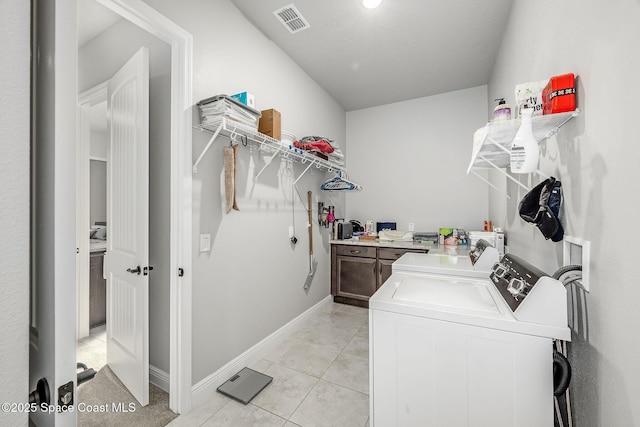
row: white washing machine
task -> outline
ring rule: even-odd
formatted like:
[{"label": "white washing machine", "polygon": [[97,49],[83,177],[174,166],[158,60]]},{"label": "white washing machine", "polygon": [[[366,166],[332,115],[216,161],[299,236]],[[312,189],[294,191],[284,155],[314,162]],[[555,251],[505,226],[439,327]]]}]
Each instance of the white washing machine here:
[{"label": "white washing machine", "polygon": [[562,283],[547,276],[541,271],[509,253],[494,268],[489,278],[478,278],[396,271],[370,299],[369,306],[371,427],[462,427],[553,427],[553,339],[570,340],[570,332],[567,323],[566,291]]},{"label": "white washing machine", "polygon": [[499,261],[499,255],[498,250],[485,240],[479,240],[471,251],[467,254],[462,254],[458,253],[452,254],[431,252],[426,254],[409,252],[403,255],[392,264],[392,273],[397,272],[411,272],[429,274],[438,274],[451,275],[465,277],[477,277],[488,278],[495,263]]}]

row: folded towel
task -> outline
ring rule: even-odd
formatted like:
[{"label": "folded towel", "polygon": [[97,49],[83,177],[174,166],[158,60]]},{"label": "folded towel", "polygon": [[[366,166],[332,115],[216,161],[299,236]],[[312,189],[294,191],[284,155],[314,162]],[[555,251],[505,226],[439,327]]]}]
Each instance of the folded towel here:
[{"label": "folded towel", "polygon": [[224,146],[223,151],[224,177],[225,183],[225,201],[226,203],[225,212],[229,213],[232,209],[239,210],[236,199],[235,184],[236,155],[237,151],[237,145],[233,146]]}]

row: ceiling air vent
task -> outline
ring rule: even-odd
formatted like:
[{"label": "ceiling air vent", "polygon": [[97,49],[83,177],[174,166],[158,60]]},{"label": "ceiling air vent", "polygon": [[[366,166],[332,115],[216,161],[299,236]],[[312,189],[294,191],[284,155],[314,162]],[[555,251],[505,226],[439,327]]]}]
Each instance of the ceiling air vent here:
[{"label": "ceiling air vent", "polygon": [[292,4],[291,4],[273,12],[274,14],[290,32],[293,34],[306,29],[310,28],[310,26],[306,20],[301,14],[297,8]]}]

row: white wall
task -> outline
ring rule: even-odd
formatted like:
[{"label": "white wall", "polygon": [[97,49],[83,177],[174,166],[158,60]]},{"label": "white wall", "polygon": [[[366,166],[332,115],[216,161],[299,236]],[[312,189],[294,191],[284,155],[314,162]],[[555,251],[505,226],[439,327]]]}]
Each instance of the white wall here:
[{"label": "white wall", "polygon": [[[4,58],[2,69],[3,77],[0,81],[0,132],[2,139],[0,146],[0,181],[3,187],[0,193],[0,233],[3,237],[0,249],[1,286],[3,293],[0,303],[0,322],[2,329],[0,340],[0,401],[12,403],[25,402],[28,394],[29,360],[29,228],[29,198],[30,144],[29,140],[30,94],[30,3],[20,0],[3,0],[0,4],[0,57]],[[1,411],[0,416],[0,425],[26,425],[28,413],[24,412],[11,412]]]},{"label": "white wall", "polygon": [[170,73],[170,46],[166,43],[129,22],[125,19],[120,19],[104,32],[80,47],[78,61],[80,70],[84,70],[83,74],[79,76],[78,88],[81,93],[107,80],[130,58],[136,53],[141,45],[149,47],[149,69],[150,78],[164,75]]},{"label": "white wall", "polygon": [[[106,161],[108,154],[108,144],[107,137],[106,133],[98,132],[90,131],[90,159],[102,160]],[[105,123],[107,119],[105,114]]]},{"label": "white wall", "polygon": [[102,222],[106,221],[106,183],[106,162],[97,160],[90,160],[90,224],[94,225],[98,222]]},{"label": "white wall", "polygon": [[[640,72],[640,2],[633,0],[611,2],[570,0],[562,2],[516,0],[505,36],[489,87],[489,98],[506,97],[513,102],[514,86],[519,83],[547,78],[554,75],[572,72],[578,76],[578,106],[583,112],[560,130],[556,136],[541,144],[540,170],[561,179],[564,191],[564,211],[562,219],[567,234],[592,241],[591,292],[587,297],[589,334],[586,340],[574,335],[572,362],[574,373],[571,388],[577,427],[596,426],[631,426],[640,423],[640,373],[637,362],[640,346],[635,336],[640,317],[637,303],[640,299],[640,288],[637,284],[633,248],[639,239],[637,224],[640,201],[638,189],[640,149],[637,129],[640,88],[636,83]],[[548,272],[556,271],[561,261],[561,243],[546,241],[536,229],[524,223],[517,215],[517,204],[524,194],[511,182],[505,189],[513,196],[510,202],[492,192],[491,216],[505,220],[511,251],[525,257]],[[504,188],[503,179],[493,179]]]},{"label": "white wall", "polygon": [[479,179],[466,173],[471,151],[474,131],[486,123],[487,86],[473,88],[355,111],[347,112],[347,136],[350,159],[349,178],[363,186],[363,191],[348,193],[348,219],[383,221],[396,221],[398,229],[408,230],[408,222],[415,223],[415,231],[436,231],[441,227],[455,227],[470,230],[482,230],[483,220],[490,219],[487,204],[487,186]]},{"label": "white wall", "polygon": [[[239,146],[237,181],[239,212],[223,213],[221,184],[222,168],[222,147],[228,143],[220,139],[211,148],[194,174],[193,265],[193,384],[213,373],[225,364],[330,294],[330,269],[328,235],[321,235],[315,225],[314,254],[318,262],[317,272],[308,294],[302,289],[309,270],[305,208],[295,195],[295,221],[299,243],[294,247],[289,243],[288,228],[292,224],[291,183],[304,169],[297,163],[290,168],[276,160],[263,174],[257,184],[252,179],[264,162],[257,150]],[[255,94],[257,109],[275,108],[282,113],[282,127],[300,137],[307,135],[326,135],[345,145],[345,111],[276,46],[251,25],[228,0],[192,0],[186,3],[169,0],[149,0],[148,4],[193,35],[194,40],[193,97],[195,102],[219,94],[231,94],[245,90]],[[317,208],[315,200],[323,200],[336,205],[339,213],[344,211],[344,195],[333,196],[333,201],[319,191],[320,184],[331,176],[312,169],[297,185],[306,201],[306,190],[314,191],[314,214]],[[193,142],[194,157],[200,154],[210,135],[194,131]],[[212,252],[199,253],[200,233],[212,234]],[[194,121],[199,122],[199,112],[194,110]]]}]

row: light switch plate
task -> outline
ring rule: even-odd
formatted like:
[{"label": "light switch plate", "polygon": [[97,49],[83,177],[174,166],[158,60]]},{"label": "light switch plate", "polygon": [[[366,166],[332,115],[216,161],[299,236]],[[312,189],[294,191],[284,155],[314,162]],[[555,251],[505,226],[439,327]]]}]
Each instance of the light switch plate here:
[{"label": "light switch plate", "polygon": [[211,249],[211,234],[201,234],[200,237],[200,252],[209,252]]}]

